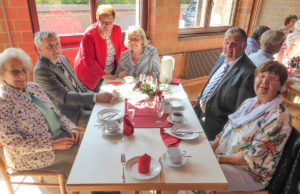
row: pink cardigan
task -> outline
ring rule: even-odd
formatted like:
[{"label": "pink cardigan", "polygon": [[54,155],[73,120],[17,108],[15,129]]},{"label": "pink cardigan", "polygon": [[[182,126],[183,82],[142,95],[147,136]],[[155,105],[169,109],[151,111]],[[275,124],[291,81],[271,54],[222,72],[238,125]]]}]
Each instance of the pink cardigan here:
[{"label": "pink cardigan", "polygon": [[[98,23],[94,23],[86,30],[83,36],[80,46],[79,50],[76,56],[74,65],[74,69],[78,77],[89,89],[93,90],[96,86],[99,80],[106,74],[104,71],[106,63],[107,51],[107,47],[106,40],[101,37],[98,30]],[[120,58],[123,51],[127,49],[124,45],[123,36],[122,38],[121,30],[120,26],[114,24],[112,30],[111,36],[110,37],[113,44],[116,52],[115,59],[115,67],[117,67]]]}]

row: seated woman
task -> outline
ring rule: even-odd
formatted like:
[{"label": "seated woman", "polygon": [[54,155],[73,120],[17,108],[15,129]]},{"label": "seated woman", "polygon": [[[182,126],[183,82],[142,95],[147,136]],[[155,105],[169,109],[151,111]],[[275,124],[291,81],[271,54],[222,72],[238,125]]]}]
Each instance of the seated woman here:
[{"label": "seated woman", "polygon": [[65,182],[70,171],[77,152],[78,146],[81,141],[82,135],[73,123],[59,112],[42,89],[37,83],[28,82],[28,75],[31,69],[30,57],[22,50],[17,48],[8,48],[0,54],[0,138],[0,142],[4,147],[7,166],[13,170],[18,171],[30,170],[34,169],[39,170],[55,170],[63,173]]},{"label": "seated woman", "polygon": [[122,78],[128,75],[132,76],[137,77],[141,74],[153,75],[153,77],[158,78],[160,73],[160,59],[157,50],[153,47],[149,45],[144,31],[141,27],[137,26],[130,26],[128,30],[126,31],[125,44],[129,49],[127,51],[123,52],[117,69],[116,74],[118,78]]},{"label": "seated woman", "polygon": [[293,32],[292,28],[293,28],[296,21],[298,20],[298,16],[294,15],[289,15],[289,16],[285,18],[284,23],[285,27],[281,28],[280,27],[280,31],[282,31],[286,34],[292,33]]},{"label": "seated woman", "polygon": [[124,45],[123,36],[122,38],[121,29],[119,25],[114,24],[114,20],[116,15],[114,9],[109,5],[102,5],[97,8],[96,16],[97,22],[91,25],[85,32],[82,39],[79,50],[75,59],[74,65],[74,69],[79,79],[90,89],[98,92],[101,85],[103,79],[115,79],[114,75],[119,60],[121,56],[121,53],[127,49]]},{"label": "seated woman", "polygon": [[240,106],[238,110],[229,116],[229,119],[222,132],[218,134],[212,145],[213,150],[214,150],[221,167],[229,184],[226,191],[254,191],[263,189],[267,186],[275,171],[277,165],[280,159],[285,145],[291,132],[291,123],[288,110],[282,104],[282,99],[280,94],[281,88],[285,83],[287,79],[287,71],[283,65],[275,61],[269,61],[264,63],[256,69],[254,86],[256,97],[245,100]]}]

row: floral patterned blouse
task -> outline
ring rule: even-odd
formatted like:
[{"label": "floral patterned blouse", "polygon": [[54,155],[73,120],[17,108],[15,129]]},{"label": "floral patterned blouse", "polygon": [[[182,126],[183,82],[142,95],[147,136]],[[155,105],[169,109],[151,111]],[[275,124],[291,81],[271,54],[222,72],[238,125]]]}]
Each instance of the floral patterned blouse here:
[{"label": "floral patterned blouse", "polygon": [[[7,166],[18,171],[42,168],[51,165],[55,158],[55,153],[52,149],[52,141],[53,141],[51,133],[47,123],[45,119],[29,96],[24,92],[11,87],[5,84],[0,84],[0,142],[4,148]],[[35,83],[29,82],[27,85],[28,92],[40,99],[42,102],[56,112],[60,119],[64,131],[69,131],[77,126],[64,116],[56,109],[51,101],[39,85]]]},{"label": "floral patterned blouse", "polygon": [[[291,126],[289,112],[281,104],[273,110],[262,115],[255,120],[251,121],[244,125],[235,128],[234,129],[228,121],[223,130],[218,136],[221,137],[218,147],[216,149],[216,154],[230,155],[242,151],[244,158],[248,164],[239,166],[249,174],[255,181],[264,185],[267,185],[275,171],[277,165],[280,159],[286,142],[291,132]],[[247,138],[241,138],[243,137],[249,137]]]}]

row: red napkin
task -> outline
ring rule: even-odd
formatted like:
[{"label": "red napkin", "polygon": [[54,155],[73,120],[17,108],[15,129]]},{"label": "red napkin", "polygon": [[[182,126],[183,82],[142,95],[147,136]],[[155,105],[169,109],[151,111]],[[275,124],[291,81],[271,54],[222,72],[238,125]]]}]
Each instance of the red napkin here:
[{"label": "red napkin", "polygon": [[116,86],[122,85],[124,83],[120,82],[108,82],[105,84],[110,84]]},{"label": "red napkin", "polygon": [[170,135],[166,133],[164,133],[164,129],[162,128],[160,128],[160,134],[162,139],[164,143],[167,147],[175,147],[179,145],[179,144],[182,140]]},{"label": "red napkin", "polygon": [[123,133],[128,136],[132,135],[134,132],[134,127],[133,125],[127,116],[125,116],[123,122]]},{"label": "red napkin", "polygon": [[138,160],[138,172],[142,174],[144,174],[148,173],[150,169],[151,157],[152,156],[150,156],[145,153],[144,155],[139,157]]},{"label": "red napkin", "polygon": [[179,85],[181,81],[181,79],[173,78],[172,77],[171,84],[174,84]]}]

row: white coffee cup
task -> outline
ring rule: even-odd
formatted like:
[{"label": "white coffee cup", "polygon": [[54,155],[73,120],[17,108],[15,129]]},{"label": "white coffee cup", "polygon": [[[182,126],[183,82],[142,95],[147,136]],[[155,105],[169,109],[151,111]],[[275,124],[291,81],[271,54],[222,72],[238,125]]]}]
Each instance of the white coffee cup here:
[{"label": "white coffee cup", "polygon": [[176,112],[172,112],[171,116],[171,120],[176,123],[180,123],[183,122],[183,117],[184,119],[183,114],[182,112],[174,111]]},{"label": "white coffee cup", "polygon": [[132,76],[128,76],[124,77],[125,84],[126,83],[130,84],[134,82],[135,78]]},{"label": "white coffee cup", "polygon": [[172,148],[168,148],[166,154],[167,160],[175,164],[179,164],[182,163],[183,156],[187,155],[186,154],[186,151],[181,151],[179,148],[175,147],[170,147]]}]

